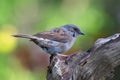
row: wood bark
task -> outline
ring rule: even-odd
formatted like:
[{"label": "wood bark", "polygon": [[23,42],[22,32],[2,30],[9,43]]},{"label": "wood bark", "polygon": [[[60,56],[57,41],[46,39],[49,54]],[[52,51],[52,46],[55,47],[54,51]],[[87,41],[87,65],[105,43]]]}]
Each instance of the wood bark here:
[{"label": "wood bark", "polygon": [[98,39],[90,49],[87,50],[89,51],[79,51],[75,53],[72,54],[69,59],[68,63],[66,64],[64,59],[60,59],[57,55],[53,57],[48,67],[47,76],[47,80],[106,80],[107,78],[112,79],[114,70],[114,68],[120,65],[120,33],[118,33],[106,38],[102,38]]}]

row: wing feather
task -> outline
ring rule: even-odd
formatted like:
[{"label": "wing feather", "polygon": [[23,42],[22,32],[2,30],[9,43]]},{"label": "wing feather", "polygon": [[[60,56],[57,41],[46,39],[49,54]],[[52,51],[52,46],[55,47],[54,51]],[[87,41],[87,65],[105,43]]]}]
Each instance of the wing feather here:
[{"label": "wing feather", "polygon": [[64,31],[64,30],[60,28],[57,28],[51,31],[41,32],[34,35],[35,36],[46,39],[48,39],[60,42],[65,43],[67,43],[71,38],[69,34]]}]

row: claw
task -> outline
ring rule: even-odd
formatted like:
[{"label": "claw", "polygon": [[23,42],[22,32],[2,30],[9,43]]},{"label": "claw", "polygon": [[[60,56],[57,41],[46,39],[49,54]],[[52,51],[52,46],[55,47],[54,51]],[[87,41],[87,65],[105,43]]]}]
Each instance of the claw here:
[{"label": "claw", "polygon": [[58,58],[62,60],[66,60],[67,56],[68,55],[61,54],[57,54]]},{"label": "claw", "polygon": [[75,54],[71,54],[67,56],[65,61],[65,65],[66,63],[68,66],[68,62],[72,59]]}]

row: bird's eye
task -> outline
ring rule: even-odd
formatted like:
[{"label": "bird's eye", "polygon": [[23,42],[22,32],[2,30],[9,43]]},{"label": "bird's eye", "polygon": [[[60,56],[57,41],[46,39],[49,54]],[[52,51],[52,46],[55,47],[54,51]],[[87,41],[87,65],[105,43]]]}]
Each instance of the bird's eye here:
[{"label": "bird's eye", "polygon": [[77,34],[73,33],[73,37],[76,37],[76,35]]}]

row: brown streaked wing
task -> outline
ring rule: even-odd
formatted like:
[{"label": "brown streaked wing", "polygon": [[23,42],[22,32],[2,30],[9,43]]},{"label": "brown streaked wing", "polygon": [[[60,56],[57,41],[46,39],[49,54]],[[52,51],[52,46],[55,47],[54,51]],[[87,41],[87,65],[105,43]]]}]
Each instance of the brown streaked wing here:
[{"label": "brown streaked wing", "polygon": [[68,34],[63,31],[64,30],[59,29],[59,31],[49,31],[38,33],[33,36],[35,36],[46,39],[48,39],[60,42],[65,43],[71,40],[71,38]]}]

